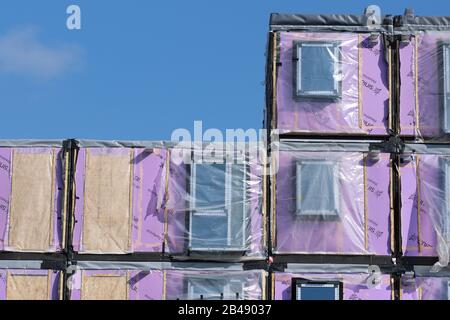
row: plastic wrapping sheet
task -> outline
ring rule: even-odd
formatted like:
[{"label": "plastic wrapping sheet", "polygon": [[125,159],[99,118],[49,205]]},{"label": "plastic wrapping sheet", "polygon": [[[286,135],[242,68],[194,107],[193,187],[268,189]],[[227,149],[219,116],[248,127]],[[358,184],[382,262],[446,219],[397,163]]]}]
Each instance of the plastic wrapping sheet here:
[{"label": "plastic wrapping sheet", "polygon": [[0,268],[0,300],[56,300],[60,299],[60,286],[61,272],[59,271],[31,269],[12,269]]},{"label": "plastic wrapping sheet", "polygon": [[400,45],[400,70],[401,74],[400,101],[400,116],[401,134],[407,136],[415,136],[418,140],[435,141],[448,141],[450,129],[450,28],[445,31],[422,30],[421,26],[417,26],[415,31],[404,32],[405,36],[409,35],[409,41]]},{"label": "plastic wrapping sheet", "polygon": [[116,267],[112,263],[107,269],[89,268],[77,268],[69,279],[70,299],[75,300],[174,300],[256,300],[265,299],[265,289],[266,273],[262,270],[255,270],[245,271],[234,268],[229,269],[225,268],[191,267],[180,268],[174,267],[167,267],[155,268],[155,266],[145,267]]},{"label": "plastic wrapping sheet", "polygon": [[[335,300],[392,300],[392,288],[390,275],[384,274],[380,274],[375,277],[370,273],[367,266],[367,271],[348,271],[337,269],[332,265],[322,265],[320,268],[307,270],[287,270],[284,272],[274,272],[272,275],[272,295],[274,300],[292,300],[294,296],[292,291],[294,283],[293,280],[297,280],[318,284],[340,283],[342,287],[342,292],[341,297]],[[314,300],[322,300],[323,298],[316,292],[314,295]]]},{"label": "plastic wrapping sheet", "polygon": [[450,271],[448,268],[442,269],[438,272],[432,272],[428,266],[414,266],[414,274],[407,274],[403,275],[400,283],[401,297],[402,300],[450,300]]},{"label": "plastic wrapping sheet", "polygon": [[261,257],[265,255],[265,221],[262,202],[263,168],[259,160],[257,150],[250,147],[243,153],[226,148],[218,149],[213,157],[207,147],[203,149],[203,156],[201,150],[182,147],[171,149],[167,212],[167,239],[166,252],[179,257],[185,256],[219,258],[232,257],[240,259]]},{"label": "plastic wrapping sheet", "polygon": [[449,216],[449,206],[450,156],[448,150],[443,153],[439,149],[434,150],[430,149],[427,153],[420,153],[406,154],[404,163],[400,165],[402,213],[401,211],[402,239],[403,251],[405,256],[439,256],[439,261],[435,267],[447,266],[449,262],[449,245],[450,241]]},{"label": "plastic wrapping sheet", "polygon": [[277,43],[278,57],[276,88],[276,122],[275,127],[282,133],[338,134],[387,135],[390,104],[389,62],[386,58],[382,33],[368,33],[334,32],[320,32],[306,31],[304,32],[277,32]]},{"label": "plastic wrapping sheet", "polygon": [[419,277],[412,279],[403,279],[401,286],[401,300],[449,300],[449,289],[450,277]]},{"label": "plastic wrapping sheet", "polygon": [[368,147],[363,144],[358,147],[350,144],[322,143],[313,144],[282,141],[279,145],[273,144],[272,150],[277,150],[274,161],[279,169],[272,178],[272,194],[276,196],[272,201],[272,219],[273,245],[274,253],[295,254],[364,254],[391,255],[390,178],[390,154],[379,153],[374,157],[369,156]]},{"label": "plastic wrapping sheet", "polygon": [[162,252],[164,237],[164,190],[166,175],[166,150],[162,148],[148,148],[108,147],[100,146],[91,148],[81,147],[77,156],[75,179],[76,193],[74,213],[73,238],[73,249],[81,253],[114,253],[121,254],[133,252]]},{"label": "plastic wrapping sheet", "polygon": [[58,147],[42,147],[28,146],[24,143],[22,147],[0,147],[0,250],[22,252],[53,252],[62,250],[63,236],[63,203],[64,177],[63,150]]},{"label": "plastic wrapping sheet", "polygon": [[190,146],[178,148],[169,143],[152,148],[141,148],[137,145],[124,144],[83,143],[77,156],[75,179],[76,189],[73,236],[73,249],[81,253],[121,254],[135,252],[163,252],[180,257],[197,254],[221,256],[228,255],[237,258],[245,256],[264,256],[264,220],[262,212],[262,168],[257,154],[248,149],[241,156],[237,150],[228,155],[225,148],[213,147],[222,156],[206,157],[203,162],[202,151]]}]

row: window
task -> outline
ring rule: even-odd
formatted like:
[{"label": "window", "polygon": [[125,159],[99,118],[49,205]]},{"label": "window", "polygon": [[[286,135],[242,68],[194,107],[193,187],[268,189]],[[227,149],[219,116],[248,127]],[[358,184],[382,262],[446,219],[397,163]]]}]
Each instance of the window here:
[{"label": "window", "polygon": [[450,133],[450,43],[442,43],[443,69],[443,80],[444,78],[443,85],[443,104],[444,108],[443,127],[445,133]]},{"label": "window", "polygon": [[245,228],[246,222],[246,194],[245,189],[246,173],[246,169],[245,165],[227,163],[221,164],[210,163],[208,164],[193,164],[191,168],[191,203],[189,225],[189,248],[193,251],[243,251],[245,246],[246,232]]},{"label": "window", "polygon": [[341,82],[339,74],[339,66],[341,62],[339,47],[339,42],[309,41],[294,41],[294,60],[296,63],[296,76],[294,77],[295,85],[295,96],[307,98],[339,98],[341,95]]},{"label": "window", "polygon": [[188,279],[188,299],[193,300],[243,300],[243,283],[239,280],[233,279],[228,280],[224,279],[196,278]]},{"label": "window", "polygon": [[338,166],[336,162],[323,160],[302,160],[297,163],[297,173],[296,188],[297,208],[296,213],[298,216],[305,217],[331,219],[335,219],[339,217],[339,189]]},{"label": "window", "polygon": [[342,282],[336,281],[311,281],[303,279],[293,279],[293,300],[343,300],[343,286]]}]

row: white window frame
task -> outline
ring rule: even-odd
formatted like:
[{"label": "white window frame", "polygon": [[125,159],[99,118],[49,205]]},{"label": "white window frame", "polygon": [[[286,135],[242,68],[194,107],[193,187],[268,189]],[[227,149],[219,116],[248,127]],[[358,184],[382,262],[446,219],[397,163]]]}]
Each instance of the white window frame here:
[{"label": "white window frame", "polygon": [[294,280],[295,300],[302,300],[301,297],[301,290],[304,288],[334,288],[334,292],[335,298],[334,300],[341,300],[342,295],[341,294],[341,290],[343,285],[342,282],[336,281],[304,281]]},{"label": "white window frame", "polygon": [[[239,286],[240,284],[239,300],[244,300],[244,285],[242,281],[234,279],[220,279],[220,278],[217,280],[222,280],[226,282],[225,286],[223,286],[223,296],[224,300],[235,300],[236,296],[235,297],[235,293],[231,292],[231,283],[234,282],[238,283]],[[194,292],[195,288],[195,282],[200,282],[203,280],[207,281],[209,279],[207,278],[197,278],[193,279],[188,279],[188,299],[191,300],[200,300],[200,297],[196,296],[195,296]],[[218,295],[220,298],[220,293]],[[208,299],[203,299],[206,300]]]},{"label": "white window frame", "polygon": [[[224,190],[225,194],[225,211],[219,210],[211,213],[211,210],[206,210],[209,212],[202,212],[202,209],[196,208],[196,175],[197,165],[210,165],[215,163],[209,162],[197,164],[193,163],[191,166],[191,173],[190,186],[191,194],[189,224],[189,250],[194,251],[244,251],[246,247],[246,236],[247,232],[246,228],[247,206],[247,197],[245,184],[248,178],[247,166],[244,164],[235,164],[228,161],[225,164],[226,168],[225,177],[225,186]],[[194,216],[218,216],[216,215],[227,216],[227,247],[194,247],[192,244],[192,225]],[[244,172],[244,184],[242,201],[243,199],[242,226],[242,242],[241,246],[231,246],[231,242],[232,236],[231,232],[232,218],[232,172],[234,165],[242,165]]]},{"label": "white window frame", "polygon": [[[336,80],[340,79],[339,75],[341,71],[340,68],[341,63],[340,42],[338,41],[306,41],[308,40],[302,41],[298,40],[294,42],[294,59],[295,63],[294,70],[294,89],[295,97],[300,98],[336,99],[341,97],[341,92],[342,80]],[[332,48],[334,55],[334,70],[333,74],[334,84],[334,90],[330,91],[306,91],[302,90],[301,76],[302,74],[302,65],[301,61],[302,53],[302,47],[328,47]]]},{"label": "white window frame", "polygon": [[[339,164],[335,161],[315,159],[307,159],[303,160],[296,161],[296,215],[300,217],[311,218],[318,217],[316,218],[334,219],[338,219],[340,215],[340,195],[339,172]],[[335,207],[333,211],[315,210],[302,210],[301,206],[302,202],[302,187],[301,182],[302,166],[305,164],[319,164],[328,165],[333,167],[333,193]]]},{"label": "white window frame", "polygon": [[442,93],[443,99],[443,131],[446,133],[450,133],[450,127],[446,124],[448,123],[447,118],[449,116],[449,112],[448,108],[450,107],[448,104],[448,99],[450,99],[450,58],[449,53],[450,47],[450,43],[441,43],[443,64],[443,95]]}]

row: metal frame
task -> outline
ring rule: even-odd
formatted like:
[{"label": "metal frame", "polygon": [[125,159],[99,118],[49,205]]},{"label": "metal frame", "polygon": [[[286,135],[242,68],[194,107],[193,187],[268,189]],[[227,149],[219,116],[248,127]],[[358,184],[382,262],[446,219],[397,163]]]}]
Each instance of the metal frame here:
[{"label": "metal frame", "polygon": [[[201,212],[202,210],[196,209],[196,175],[197,165],[208,165],[215,164],[211,162],[191,165],[190,180],[190,192],[191,190],[189,209],[189,229],[188,233],[189,241],[189,250],[200,252],[211,252],[218,251],[229,252],[242,251],[246,250],[246,238],[247,230],[246,226],[247,210],[247,199],[246,188],[244,184],[242,201],[243,203],[242,228],[242,246],[236,247],[231,246],[231,225],[233,212],[232,207],[232,181],[233,165],[242,165],[240,164],[233,164],[225,160],[225,186],[224,190],[225,194],[224,211],[218,211],[217,213]],[[227,247],[215,247],[211,248],[207,247],[192,247],[192,229],[193,219],[195,215],[208,216],[227,216]],[[247,164],[242,164],[243,168],[244,172],[243,179],[247,182],[248,173]]]},{"label": "metal frame", "polygon": [[335,296],[335,300],[343,300],[343,284],[341,281],[337,281],[333,280],[329,281],[325,280],[321,281],[312,280],[308,280],[300,278],[292,278],[292,300],[303,300],[298,295],[298,289],[303,287],[330,288],[330,287],[334,288]]},{"label": "metal frame", "polygon": [[341,63],[341,54],[339,49],[340,41],[313,41],[307,40],[303,41],[297,40],[293,42],[294,52],[293,58],[295,62],[294,75],[294,96],[297,98],[332,99],[337,99],[341,97],[342,93],[342,80],[337,80],[334,76],[334,87],[332,91],[308,91],[302,90],[301,76],[302,74],[302,65],[301,61],[302,53],[302,47],[321,47],[332,48],[334,55],[334,62],[333,75],[335,75],[341,71],[340,65]]},{"label": "metal frame", "polygon": [[[300,217],[309,218],[337,219],[339,218],[340,214],[340,202],[339,197],[340,193],[339,180],[338,173],[339,175],[339,166],[337,162],[328,160],[318,159],[306,159],[297,161],[296,166],[296,215]],[[317,210],[301,210],[302,196],[302,188],[301,181],[302,167],[304,164],[308,164],[325,165],[332,166],[334,174],[333,175],[333,196],[335,207],[333,211]]]}]

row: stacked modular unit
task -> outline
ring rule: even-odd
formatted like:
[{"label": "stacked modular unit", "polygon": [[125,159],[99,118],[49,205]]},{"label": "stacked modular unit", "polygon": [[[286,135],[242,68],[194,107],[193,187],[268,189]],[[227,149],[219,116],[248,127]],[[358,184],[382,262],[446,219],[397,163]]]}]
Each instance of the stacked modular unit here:
[{"label": "stacked modular unit", "polygon": [[[378,8],[372,6],[362,15],[325,15],[271,14],[267,70],[266,111],[265,127],[271,131],[269,142],[272,161],[271,191],[271,253],[274,257],[276,272],[272,274],[272,299],[294,300],[389,299],[396,298],[391,272],[396,267],[392,259],[396,254],[394,202],[395,167],[393,162],[391,140],[395,135],[395,98],[393,86],[394,66],[392,47],[393,16],[381,16]],[[383,268],[373,284],[369,265],[376,264]]]},{"label": "stacked modular unit", "polygon": [[0,300],[56,300],[61,298],[63,293],[63,272],[65,268],[65,260],[64,255],[66,234],[66,181],[69,157],[63,141],[0,141]]},{"label": "stacked modular unit", "polygon": [[265,261],[266,257],[266,219],[263,204],[263,167],[259,161],[258,149],[247,142],[240,145],[215,143],[207,144],[180,144],[165,142],[146,142],[84,141],[74,141],[73,160],[72,212],[70,228],[69,250],[72,256],[66,276],[66,299],[119,299],[123,300],[200,299],[266,299],[267,275],[264,266],[247,269],[245,262]]},{"label": "stacked modular unit", "polygon": [[[377,16],[378,8],[367,8],[365,17],[334,15],[313,16],[272,14],[267,69],[267,100],[265,127],[272,130],[271,157],[278,159],[276,171],[271,180],[271,250],[276,260],[294,263],[310,262],[333,263],[365,261],[356,256],[372,255],[371,262],[381,255],[392,255],[392,263],[381,263],[382,269],[392,276],[393,298],[448,299],[447,269],[449,262],[449,189],[448,165],[450,157],[449,136],[450,48],[450,19],[446,17],[416,17],[410,9],[402,16]],[[340,282],[327,275],[327,281],[313,281],[325,295],[334,287],[344,288],[345,276]],[[371,155],[375,150],[377,165],[372,165]],[[404,285],[415,293],[405,294]],[[285,283],[291,282],[286,274]]]}]

